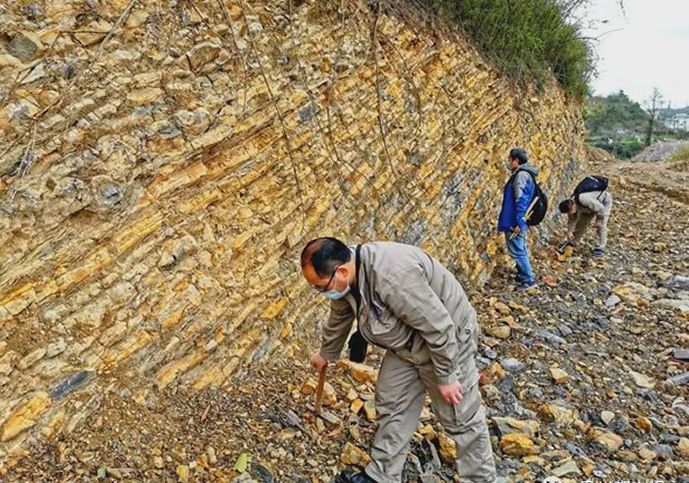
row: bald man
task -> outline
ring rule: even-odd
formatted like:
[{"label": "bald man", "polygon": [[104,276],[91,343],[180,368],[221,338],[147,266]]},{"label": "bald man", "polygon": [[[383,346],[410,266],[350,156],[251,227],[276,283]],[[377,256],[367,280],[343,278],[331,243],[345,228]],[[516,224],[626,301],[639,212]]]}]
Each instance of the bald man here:
[{"label": "bald man", "polygon": [[479,373],[474,360],[478,343],[478,330],[476,314],[461,285],[443,265],[417,247],[387,242],[376,242],[350,247],[335,238],[317,238],[306,245],[301,256],[302,272],[309,285],[331,301],[330,316],[323,329],[321,350],[310,357],[311,365],[319,372],[331,361],[337,361],[356,318],[360,332],[367,341],[387,350],[379,372],[375,399],[378,416],[378,427],[371,450],[371,463],[362,471],[351,476],[349,481],[355,483],[400,483],[410,440],[418,425],[426,394],[430,394],[433,411],[457,445],[457,468],[461,482],[493,482],[496,478],[492,450],[478,386]]}]

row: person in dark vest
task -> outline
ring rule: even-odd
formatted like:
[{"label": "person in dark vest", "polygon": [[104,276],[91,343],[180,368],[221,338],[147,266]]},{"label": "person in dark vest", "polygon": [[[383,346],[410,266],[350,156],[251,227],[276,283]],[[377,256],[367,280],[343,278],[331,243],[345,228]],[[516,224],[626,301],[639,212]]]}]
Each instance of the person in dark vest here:
[{"label": "person in dark vest", "polygon": [[507,249],[516,266],[518,286],[518,290],[526,290],[538,285],[531,266],[527,244],[527,233],[528,227],[526,218],[529,206],[533,199],[536,188],[535,178],[540,171],[530,164],[527,153],[522,148],[514,148],[509,152],[508,163],[511,175],[504,188],[503,200],[498,222],[498,231],[505,233]]}]

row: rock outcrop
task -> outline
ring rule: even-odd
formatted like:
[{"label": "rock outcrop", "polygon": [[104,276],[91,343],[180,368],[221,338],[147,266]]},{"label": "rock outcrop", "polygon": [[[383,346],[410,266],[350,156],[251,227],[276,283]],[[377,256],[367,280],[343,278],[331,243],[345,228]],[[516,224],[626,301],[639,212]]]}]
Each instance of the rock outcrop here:
[{"label": "rock outcrop", "polygon": [[467,280],[483,282],[494,265],[503,241],[492,232],[505,177],[504,159],[511,146],[523,145],[542,169],[542,184],[555,196],[563,180],[572,175],[582,126],[578,108],[552,84],[539,91],[515,86],[484,62],[471,45],[427,14],[403,5],[377,15],[363,1],[341,2],[197,1],[15,1],[0,10],[0,281],[0,451],[21,447],[29,435],[48,439],[78,426],[98,404],[104,387],[126,388],[133,375],[145,377],[149,386],[132,388],[134,398],[145,402],[147,393],[181,382],[197,388],[224,384],[233,373],[277,350],[288,354],[301,350],[298,337],[311,332],[324,307],[300,279],[297,260],[301,243],[315,235],[332,234],[351,240],[389,239],[422,245]]}]

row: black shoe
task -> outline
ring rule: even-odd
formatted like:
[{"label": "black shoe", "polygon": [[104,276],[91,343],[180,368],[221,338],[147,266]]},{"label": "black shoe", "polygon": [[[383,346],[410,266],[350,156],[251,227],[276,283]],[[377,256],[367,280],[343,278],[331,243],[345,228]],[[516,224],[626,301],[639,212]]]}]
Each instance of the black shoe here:
[{"label": "black shoe", "polygon": [[348,481],[350,483],[377,483],[364,472],[366,471],[361,471],[351,475]]},{"label": "black shoe", "polygon": [[596,257],[602,257],[606,254],[605,253],[604,249],[599,248],[595,248],[592,252],[593,256]]},{"label": "black shoe", "polygon": [[367,475],[365,471],[360,471],[357,473],[352,474],[352,471],[345,470],[339,474],[333,483],[376,483],[376,481]]}]

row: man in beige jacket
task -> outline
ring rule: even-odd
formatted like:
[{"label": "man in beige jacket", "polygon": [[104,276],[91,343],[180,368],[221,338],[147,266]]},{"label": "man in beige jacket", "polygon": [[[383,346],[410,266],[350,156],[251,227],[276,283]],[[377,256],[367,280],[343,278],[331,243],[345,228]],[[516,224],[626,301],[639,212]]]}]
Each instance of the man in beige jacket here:
[{"label": "man in beige jacket", "polygon": [[567,240],[560,245],[561,252],[567,246],[577,247],[586,230],[592,225],[597,231],[597,243],[593,251],[593,256],[602,257],[605,253],[605,249],[607,242],[607,227],[613,202],[612,195],[606,189],[601,191],[593,191],[581,193],[561,202],[558,207],[560,212],[568,214]]},{"label": "man in beige jacket", "polygon": [[416,247],[388,242],[376,242],[350,247],[335,238],[319,238],[309,242],[301,254],[302,273],[311,286],[331,300],[330,317],[324,326],[321,351],[311,356],[310,363],[319,372],[328,362],[337,360],[350,333],[355,319],[365,340],[387,350],[380,369],[376,389],[376,404],[379,425],[371,449],[371,462],[364,471],[353,475],[350,482],[400,483],[409,442],[418,425],[426,394],[430,393],[433,411],[457,445],[457,468],[461,481],[493,482],[496,478],[492,449],[478,385],[479,373],[474,359],[478,344],[477,315],[459,282],[443,265]]}]

